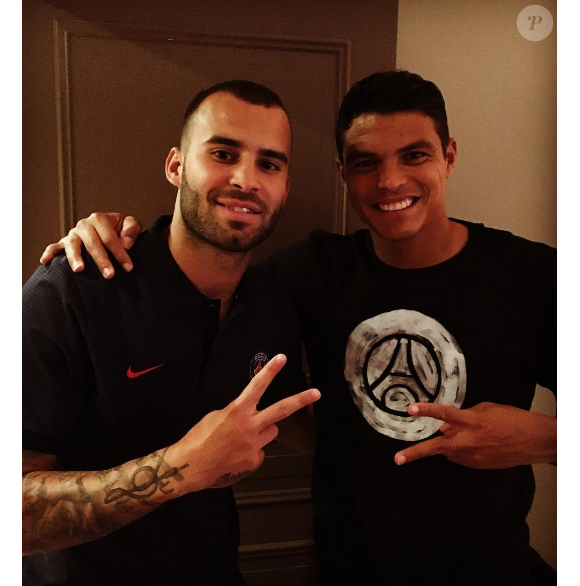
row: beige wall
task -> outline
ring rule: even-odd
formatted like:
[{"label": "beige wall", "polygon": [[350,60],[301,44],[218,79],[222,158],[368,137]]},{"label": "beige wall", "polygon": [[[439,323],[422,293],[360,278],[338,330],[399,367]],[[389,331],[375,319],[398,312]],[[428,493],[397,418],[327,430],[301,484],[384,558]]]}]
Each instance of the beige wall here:
[{"label": "beige wall", "polygon": [[[556,4],[553,0],[537,2],[550,11],[554,19],[554,30],[545,40],[535,42],[524,39],[517,30],[516,21],[520,10],[535,2],[529,0],[399,0],[397,67],[411,70],[436,83],[445,97],[451,135],[458,140],[458,166],[448,184],[447,203],[449,215],[508,230],[530,239],[556,246]],[[529,517],[533,544],[549,563],[556,567],[556,469],[548,465],[535,466],[537,490],[534,507]],[[539,388],[533,408],[555,414],[555,401],[551,393]]]}]

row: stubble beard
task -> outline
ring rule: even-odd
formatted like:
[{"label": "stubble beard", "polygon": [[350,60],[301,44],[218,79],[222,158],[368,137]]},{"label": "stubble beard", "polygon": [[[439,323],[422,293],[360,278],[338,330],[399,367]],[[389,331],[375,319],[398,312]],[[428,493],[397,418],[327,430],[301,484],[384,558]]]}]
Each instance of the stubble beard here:
[{"label": "stubble beard", "polygon": [[[248,228],[246,224],[242,222],[230,221],[228,229],[221,228],[208,211],[205,215],[201,210],[201,195],[198,189],[190,185],[183,172],[181,180],[180,195],[180,211],[185,226],[191,236],[213,247],[223,251],[244,253],[248,252],[267,239],[274,229],[280,212],[280,208],[274,211],[267,223],[263,223],[252,232]],[[213,194],[214,198],[221,193],[227,193],[242,201],[253,201],[260,204],[261,209],[264,209],[264,204],[254,195],[232,190]]]}]

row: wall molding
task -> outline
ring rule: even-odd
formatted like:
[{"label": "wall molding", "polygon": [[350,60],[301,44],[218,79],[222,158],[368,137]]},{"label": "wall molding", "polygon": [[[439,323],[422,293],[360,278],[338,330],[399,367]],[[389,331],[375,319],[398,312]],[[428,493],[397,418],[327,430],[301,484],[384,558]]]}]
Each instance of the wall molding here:
[{"label": "wall molding", "polygon": [[273,504],[285,503],[285,504],[309,501],[311,500],[311,492],[310,488],[296,488],[292,489],[273,490],[239,493],[235,494],[236,503],[240,508]]},{"label": "wall molding", "polygon": [[271,558],[295,555],[310,554],[314,553],[314,542],[311,538],[307,540],[300,540],[283,542],[260,544],[244,545],[239,547],[240,560],[243,561],[260,558]]}]

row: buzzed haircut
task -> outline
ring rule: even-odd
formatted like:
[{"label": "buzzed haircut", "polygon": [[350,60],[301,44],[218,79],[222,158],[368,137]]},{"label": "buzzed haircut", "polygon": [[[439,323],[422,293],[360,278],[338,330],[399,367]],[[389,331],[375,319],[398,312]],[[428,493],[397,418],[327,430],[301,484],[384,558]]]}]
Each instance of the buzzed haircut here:
[{"label": "buzzed haircut", "polygon": [[389,114],[399,112],[415,111],[420,112],[433,119],[436,131],[441,141],[444,157],[449,141],[449,133],[445,103],[441,92],[433,82],[424,79],[420,76],[405,70],[395,70],[375,73],[355,83],[345,96],[340,107],[336,125],[335,136],[338,155],[341,163],[343,159],[344,136],[355,118],[364,114]]},{"label": "buzzed haircut", "polygon": [[259,83],[247,80],[237,79],[221,82],[216,84],[199,92],[190,102],[184,113],[181,140],[183,145],[185,132],[188,126],[188,122],[195,113],[204,100],[213,94],[219,92],[226,92],[241,100],[254,105],[258,105],[266,107],[276,107],[280,108],[288,115],[283,103],[279,96],[274,91]]}]

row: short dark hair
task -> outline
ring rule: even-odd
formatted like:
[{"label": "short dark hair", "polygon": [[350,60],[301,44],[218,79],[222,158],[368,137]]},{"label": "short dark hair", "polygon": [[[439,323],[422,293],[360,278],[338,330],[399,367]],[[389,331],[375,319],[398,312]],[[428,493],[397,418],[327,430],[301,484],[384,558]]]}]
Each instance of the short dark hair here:
[{"label": "short dark hair", "polygon": [[432,82],[424,79],[420,76],[405,70],[394,70],[375,73],[355,83],[345,96],[340,107],[336,125],[335,137],[339,160],[343,158],[344,135],[351,125],[354,119],[363,114],[369,113],[388,114],[396,112],[419,111],[433,119],[436,131],[441,141],[444,155],[449,142],[449,132],[444,99],[438,87]]},{"label": "short dark hair", "polygon": [[204,100],[213,94],[219,92],[225,92],[230,94],[247,103],[268,107],[279,107],[287,114],[286,110],[280,97],[273,91],[261,84],[252,81],[237,79],[218,83],[208,88],[201,90],[191,101],[186,109],[183,117],[182,136],[182,142],[189,120],[193,116]]}]

